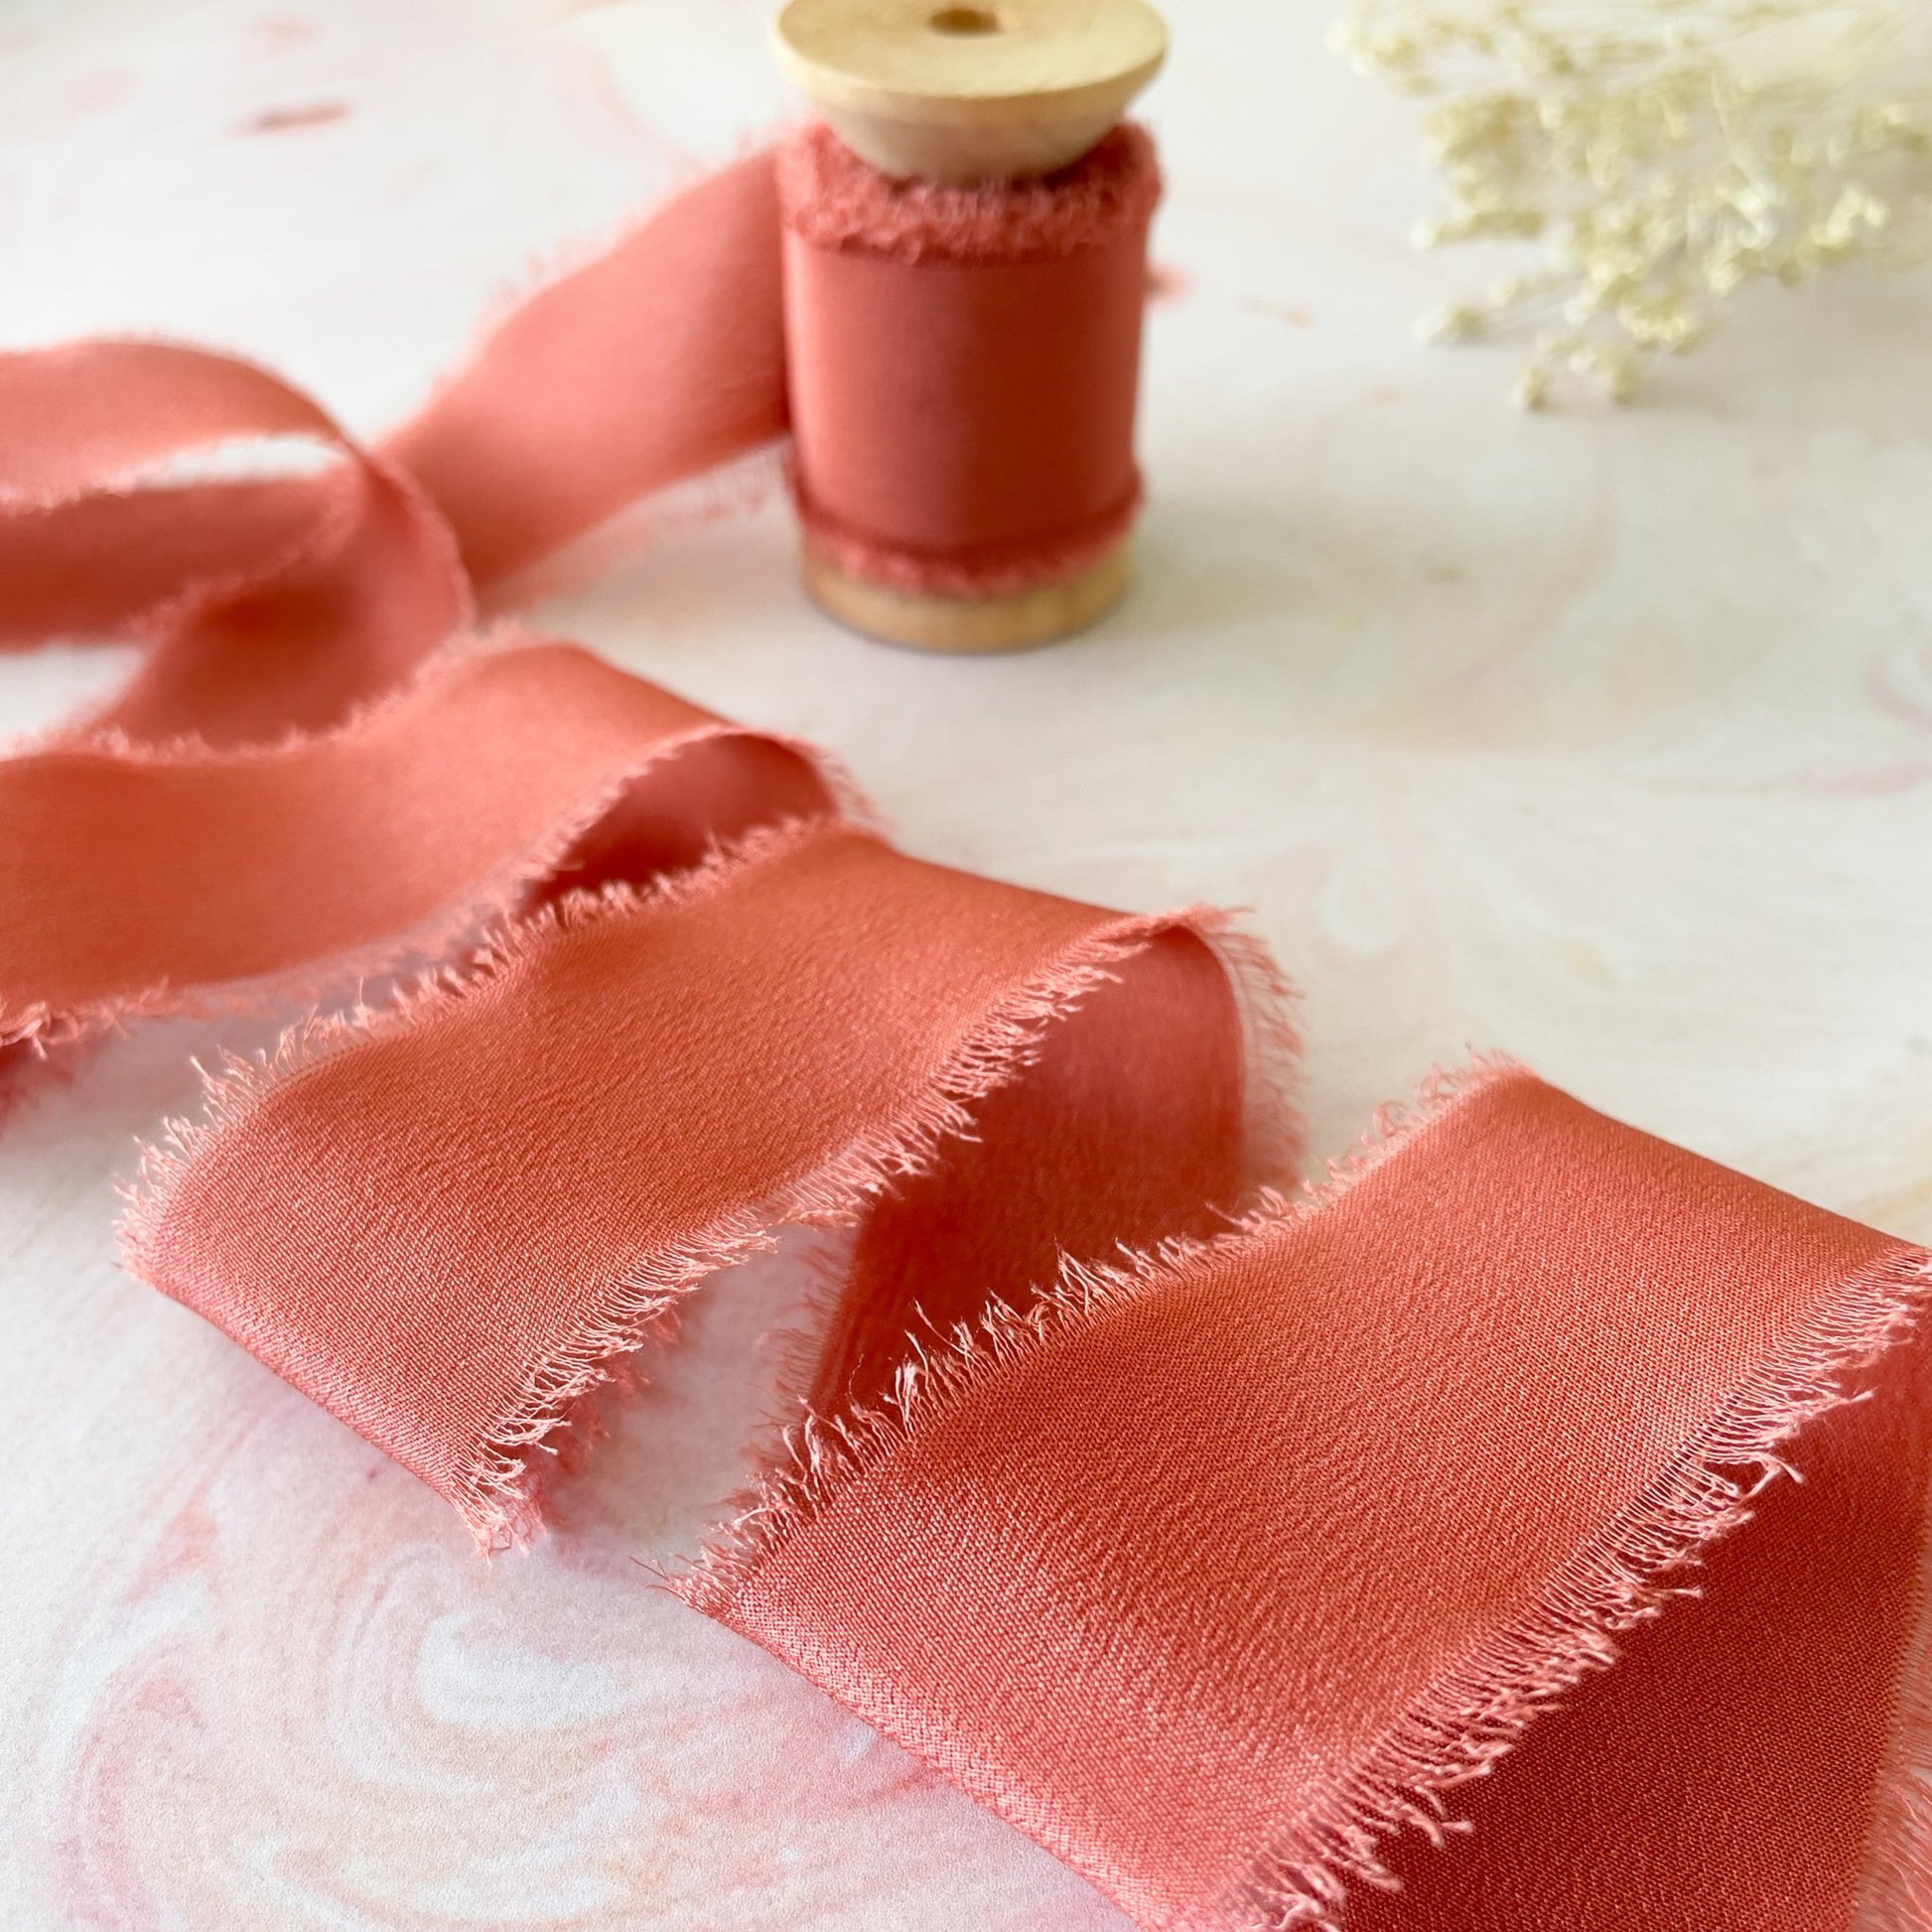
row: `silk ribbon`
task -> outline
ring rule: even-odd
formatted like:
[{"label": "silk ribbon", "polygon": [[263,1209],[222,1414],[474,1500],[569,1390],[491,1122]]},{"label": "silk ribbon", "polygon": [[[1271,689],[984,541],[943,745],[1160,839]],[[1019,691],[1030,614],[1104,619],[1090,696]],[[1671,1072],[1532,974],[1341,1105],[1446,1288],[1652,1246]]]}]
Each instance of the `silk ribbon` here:
[{"label": "silk ribbon", "polygon": [[[515,1541],[541,1513],[537,1452],[566,1438],[593,1392],[697,1285],[801,1221],[841,1231],[795,1383],[800,1416],[680,1587],[1083,1872],[1149,1929],[1346,1925],[1485,1932],[1883,1927],[1932,1924],[1923,1556],[1932,1442],[1925,1254],[1605,1119],[1504,1060],[1439,1079],[1317,1188],[1291,1196],[1293,1036],[1268,960],[1211,912],[1130,917],[991,883],[897,854],[817,754],[729,724],[566,645],[519,637],[464,645],[474,587],[500,583],[643,492],[777,437],[786,421],[781,223],[773,162],[759,156],[690,189],[608,256],[530,300],[409,426],[368,454],[272,375],[204,350],[112,343],[0,358],[0,629],[17,644],[60,633],[147,634],[145,667],[100,717],[0,762],[0,1030],[16,1067],[141,1014],[343,994],[372,973],[428,964],[395,1001],[318,1016],[210,1082],[210,1118],[152,1155],[127,1229],[129,1263],[448,1496],[486,1545]],[[179,466],[215,446],[293,436],[330,452],[320,475],[196,482]]]}]

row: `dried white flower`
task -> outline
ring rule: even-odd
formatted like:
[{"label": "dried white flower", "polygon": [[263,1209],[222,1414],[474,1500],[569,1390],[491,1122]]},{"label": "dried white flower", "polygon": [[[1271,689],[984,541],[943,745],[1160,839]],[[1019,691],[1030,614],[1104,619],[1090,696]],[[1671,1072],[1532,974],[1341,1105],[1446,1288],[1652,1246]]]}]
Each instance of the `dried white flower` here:
[{"label": "dried white flower", "polygon": [[1771,277],[1792,285],[1849,259],[1920,260],[1932,251],[1932,7],[1895,0],[1348,0],[1334,40],[1360,67],[1406,92],[1430,98],[1425,151],[1444,177],[1448,212],[1418,228],[1420,246],[1471,241],[1535,243],[1540,264],[1422,321],[1418,331],[1432,341],[1461,341],[1518,328],[1534,333],[1517,399],[1540,408],[1560,372],[1584,373],[1619,401],[1633,393],[1649,355],[1684,352],[1703,339],[1725,299],[1747,281]]}]

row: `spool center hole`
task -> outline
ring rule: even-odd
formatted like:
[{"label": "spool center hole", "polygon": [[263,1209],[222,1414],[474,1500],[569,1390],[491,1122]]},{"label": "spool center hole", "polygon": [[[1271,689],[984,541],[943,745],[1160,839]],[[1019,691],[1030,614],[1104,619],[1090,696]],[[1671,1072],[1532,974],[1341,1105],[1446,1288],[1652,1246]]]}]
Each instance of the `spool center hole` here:
[{"label": "spool center hole", "polygon": [[1001,30],[998,14],[983,7],[961,5],[940,8],[928,16],[927,23],[929,29],[939,34],[958,37],[990,35]]}]

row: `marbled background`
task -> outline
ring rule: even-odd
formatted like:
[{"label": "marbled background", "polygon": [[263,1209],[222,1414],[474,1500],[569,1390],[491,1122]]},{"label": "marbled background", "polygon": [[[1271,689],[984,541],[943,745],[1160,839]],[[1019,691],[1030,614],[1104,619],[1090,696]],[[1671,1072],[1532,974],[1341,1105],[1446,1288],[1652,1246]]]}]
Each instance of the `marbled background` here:
[{"label": "marbled background", "polygon": [[[1203,897],[1244,904],[1305,992],[1313,1141],[1336,1151],[1373,1106],[1469,1042],[1508,1047],[1597,1105],[1843,1211],[1932,1237],[1932,289],[1852,278],[1800,298],[1765,292],[1629,413],[1512,414],[1507,353],[1415,348],[1409,318],[1450,290],[1459,265],[1413,257],[1404,236],[1427,200],[1410,117],[1335,63],[1311,0],[1172,0],[1176,56],[1147,104],[1170,167],[1144,435],[1154,492],[1133,601],[1088,638],[1024,659],[945,662],[843,636],[800,601],[783,507],[671,531],[543,617],[709,705],[834,747],[919,853],[1137,909]],[[179,1023],[113,1042],[0,1133],[0,1393],[8,1537],[0,1574],[0,1923],[9,1928],[630,1928],[684,1932],[1120,1932],[1122,1920],[1062,1869],[756,1651],[651,1588],[639,1561],[690,1548],[770,1392],[758,1341],[797,1288],[795,1256],[715,1283],[537,1551],[484,1566],[442,1504],[211,1330],[115,1272],[112,1182],[159,1112],[188,1105],[214,1028]],[[763,54],[763,0],[0,0],[0,341],[17,345],[102,329],[200,339],[273,362],[368,433],[401,416],[496,302],[599,241],[667,183],[759,136],[790,109]],[[120,675],[112,651],[0,659],[0,730],[44,723]]]}]

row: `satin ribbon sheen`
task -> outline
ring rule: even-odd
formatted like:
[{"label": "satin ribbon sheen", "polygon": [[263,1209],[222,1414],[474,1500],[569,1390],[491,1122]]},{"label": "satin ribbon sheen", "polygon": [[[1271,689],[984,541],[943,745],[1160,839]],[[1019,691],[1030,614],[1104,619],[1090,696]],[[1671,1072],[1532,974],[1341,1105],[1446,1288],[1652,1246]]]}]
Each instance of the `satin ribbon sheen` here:
[{"label": "satin ribbon sheen", "polygon": [[[1332,1923],[1392,1932],[1820,1932],[1932,1924],[1923,1544],[1932,1446],[1925,1255],[1606,1119],[1501,1060],[1441,1079],[1312,1192],[1269,1192],[1293,1161],[1292,1038],[1267,959],[1210,912],[1130,917],[965,876],[897,854],[809,750],[735,727],[562,643],[460,644],[475,585],[500,582],[648,490],[777,437],[785,422],[784,301],[817,276],[864,309],[895,274],[912,314],[972,281],[971,262],[900,245],[934,207],[874,180],[827,191],[818,135],[784,217],[769,156],[699,183],[604,259],[531,299],[413,423],[369,455],[275,377],[224,357],[160,345],[96,344],[0,359],[0,631],[148,635],[145,668],[101,717],[0,762],[0,1031],[15,1066],[138,1014],[335,995],[413,959],[433,969],[392,1003],[302,1023],[266,1063],[232,1063],[210,1083],[210,1119],[152,1156],[126,1233],[134,1271],[207,1317],[452,1501],[486,1545],[527,1532],[543,1501],[531,1462],[686,1292],[797,1221],[844,1229],[790,1430],[681,1592],[833,1694],[1163,1932]],[[167,468],[215,445],[294,435],[333,452],[320,476],[193,483]],[[986,190],[940,208],[949,234],[1044,218]],[[1097,529],[1135,489],[1118,449],[1080,513]],[[908,548],[956,526],[900,492]]]}]

